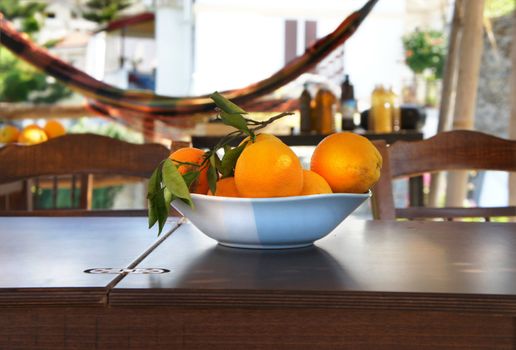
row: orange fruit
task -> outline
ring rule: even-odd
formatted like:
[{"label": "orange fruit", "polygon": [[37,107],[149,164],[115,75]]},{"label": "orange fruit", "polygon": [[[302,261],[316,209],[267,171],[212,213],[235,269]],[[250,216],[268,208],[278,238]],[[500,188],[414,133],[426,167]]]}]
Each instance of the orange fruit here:
[{"label": "orange fruit", "polygon": [[237,161],[235,169],[235,181],[238,191],[242,197],[272,197],[295,196],[301,192],[303,185],[303,170],[300,162],[295,153],[285,144],[274,139],[271,139],[253,143],[244,149]]},{"label": "orange fruit", "polygon": [[179,165],[178,162],[184,162],[192,163],[200,165],[203,161],[205,152],[199,149],[191,147],[184,147],[186,148],[181,148],[173,152],[169,157],[172,160],[177,162],[173,162],[178,166],[178,171],[182,174],[193,171],[200,170],[200,174],[198,178],[192,185],[189,192],[201,194],[206,194],[209,188],[208,181],[207,172],[208,168],[207,164],[201,169],[193,165],[189,165],[185,164]]},{"label": "orange fruit", "polygon": [[366,192],[378,181],[382,164],[382,158],[379,152],[373,144],[365,137],[349,132],[340,132],[328,136],[317,145],[311,159],[311,170],[322,176],[329,184],[333,192],[350,193],[362,193]]},{"label": "orange fruit", "polygon": [[6,125],[0,129],[0,143],[12,143],[17,141],[19,136],[20,132],[15,126],[10,125]]},{"label": "orange fruit", "polygon": [[26,126],[22,129],[24,130],[35,129],[41,129],[41,127],[39,125],[35,124],[31,124]]},{"label": "orange fruit", "polygon": [[[232,197],[240,197],[240,196],[236,187],[235,181],[234,177],[226,177],[228,178],[224,178],[217,181],[216,186],[215,196]],[[208,191],[208,195],[213,195],[211,191],[212,190]]]},{"label": "orange fruit", "polygon": [[[275,136],[271,134],[262,133],[256,135],[254,143],[265,140],[276,140],[282,142],[280,139]],[[248,136],[242,140],[238,146],[240,146],[246,142],[250,140],[250,136]],[[252,143],[249,142],[246,147],[252,144]]]},{"label": "orange fruit", "polygon": [[40,143],[48,140],[47,136],[43,129],[36,125],[32,124],[24,128],[19,135],[18,140],[19,143],[27,145],[32,145]]},{"label": "orange fruit", "polygon": [[327,182],[323,177],[316,173],[310,170],[303,170],[303,187],[300,195],[304,195],[325,194],[332,193],[332,190]]},{"label": "orange fruit", "polygon": [[43,129],[47,135],[49,139],[61,136],[66,134],[66,131],[64,127],[59,121],[55,120],[48,120],[46,124]]}]

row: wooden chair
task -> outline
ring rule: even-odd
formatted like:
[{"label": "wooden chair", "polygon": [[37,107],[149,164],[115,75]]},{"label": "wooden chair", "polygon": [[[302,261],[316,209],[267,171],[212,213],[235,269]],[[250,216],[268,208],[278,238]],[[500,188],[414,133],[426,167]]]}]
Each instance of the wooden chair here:
[{"label": "wooden chair", "polygon": [[507,140],[476,131],[460,130],[438,133],[427,140],[409,142],[399,141],[387,147],[385,143],[380,141],[374,141],[384,159],[381,178],[373,189],[372,206],[374,219],[394,219],[398,218],[415,219],[445,218],[450,221],[456,218],[477,217],[484,217],[488,222],[490,217],[510,216],[516,216],[516,207],[477,208],[442,208],[420,207],[395,208],[393,199],[392,180],[407,177],[450,170],[495,170],[511,172],[516,172],[516,140]]},{"label": "wooden chair", "polygon": [[[99,135],[89,134],[69,134],[43,143],[31,146],[9,145],[0,148],[0,186],[21,187],[27,194],[25,209],[30,211],[38,209],[37,202],[38,193],[44,180],[46,187],[52,188],[52,209],[58,209],[57,204],[57,190],[63,186],[70,189],[72,209],[91,210],[93,177],[104,177],[118,175],[126,177],[149,178],[152,172],[159,163],[168,156],[170,152],[168,148],[159,144],[134,144]],[[5,210],[13,209],[10,205],[10,199],[8,195],[0,200],[0,206]]]}]

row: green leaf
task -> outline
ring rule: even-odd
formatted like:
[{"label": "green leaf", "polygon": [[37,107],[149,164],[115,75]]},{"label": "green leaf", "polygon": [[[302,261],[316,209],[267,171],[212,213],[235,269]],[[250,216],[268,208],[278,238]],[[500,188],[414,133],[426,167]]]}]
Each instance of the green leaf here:
[{"label": "green leaf", "polygon": [[159,227],[160,227],[158,235],[158,237],[163,228],[171,208],[171,203],[176,197],[167,189],[169,188],[164,187],[163,190],[163,199],[164,199],[163,203],[163,207],[160,207],[161,215],[162,221],[159,222]]},{"label": "green leaf", "polygon": [[[215,168],[216,170],[220,169],[221,165],[221,160],[218,155],[217,153],[213,153],[214,160],[215,166]],[[210,156],[210,164],[211,162],[211,154]]]},{"label": "green leaf", "polygon": [[153,227],[156,222],[158,221],[158,213],[156,207],[151,199],[148,199],[148,225],[149,229]]},{"label": "green leaf", "polygon": [[209,162],[212,167],[215,168],[216,168],[217,164],[218,155],[217,157],[216,153],[212,153],[209,158]]},{"label": "green leaf", "polygon": [[166,159],[163,165],[162,171],[163,181],[167,189],[171,192],[173,196],[177,197],[183,200],[190,206],[193,208],[193,203],[190,195],[189,190],[182,176],[179,172],[177,168],[170,159]]},{"label": "green leaf", "polygon": [[169,213],[170,203],[172,199],[172,193],[165,188],[162,187],[162,164],[160,164],[153,173],[149,181],[148,188],[148,218],[149,228],[153,227],[156,222],[158,223],[158,236],[161,234],[167,219]]},{"label": "green leaf", "polygon": [[224,124],[235,127],[236,128],[241,131],[246,133],[246,134],[250,135],[251,132],[248,127],[245,118],[240,114],[232,113],[228,113],[224,111],[221,111],[220,114],[221,120],[222,120]]},{"label": "green leaf", "polygon": [[164,202],[166,207],[170,207],[172,200],[174,200],[174,197],[170,191],[169,191],[167,187],[163,188],[164,194]]},{"label": "green leaf", "polygon": [[190,171],[192,172],[188,172],[182,175],[185,182],[188,188],[190,188],[193,183],[197,180],[200,174],[200,172],[198,171]]},{"label": "green leaf", "polygon": [[161,190],[161,166],[158,166],[154,171],[149,180],[148,185],[148,191],[147,195],[148,201],[148,220],[149,228],[152,228],[158,220],[158,216],[159,214],[158,209],[155,203],[155,199],[158,195]]},{"label": "green leaf", "polygon": [[216,190],[216,183],[218,179],[217,172],[216,164],[217,162],[216,157],[217,157],[215,153],[213,153],[210,157],[210,162],[207,174],[209,187],[212,194],[215,194]]},{"label": "green leaf", "polygon": [[147,198],[150,198],[154,194],[158,192],[161,188],[161,163],[153,172],[149,180],[148,185],[148,193]]},{"label": "green leaf", "polygon": [[210,97],[221,110],[229,114],[247,114],[247,112],[217,92],[215,92],[210,95]]},{"label": "green leaf", "polygon": [[239,146],[234,148],[226,152],[222,160],[221,165],[219,169],[221,173],[223,178],[233,176],[236,163],[240,155],[245,148],[247,142]]},{"label": "green leaf", "polygon": [[155,197],[154,203],[155,209],[157,213],[159,232],[158,230],[158,236],[160,235],[163,229],[167,219],[169,212],[169,207],[165,205],[165,193],[164,189],[158,193]]}]

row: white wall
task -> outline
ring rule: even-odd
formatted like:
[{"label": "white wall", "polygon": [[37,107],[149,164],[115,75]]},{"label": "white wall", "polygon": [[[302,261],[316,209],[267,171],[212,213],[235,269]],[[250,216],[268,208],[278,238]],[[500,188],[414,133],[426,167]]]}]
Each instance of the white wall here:
[{"label": "white wall", "polygon": [[[197,0],[195,7],[196,24],[195,45],[195,58],[192,94],[196,95],[213,91],[242,87],[267,77],[284,66],[284,23],[286,19],[309,20],[317,20],[318,37],[322,37],[335,29],[346,16],[363,5],[366,0],[262,0],[258,2],[253,0]],[[350,74],[356,90],[356,95],[367,104],[374,85],[380,83],[398,88],[404,71],[401,38],[404,30],[405,0],[380,1],[352,38],[346,43],[344,63],[346,73]]]},{"label": "white wall", "polygon": [[395,91],[400,91],[402,78],[407,71],[404,64],[403,48],[401,39],[404,33],[404,26],[405,0],[390,0],[388,1],[380,1],[358,30],[348,41],[345,46],[344,65],[346,73],[350,74],[350,78],[355,86],[355,92],[356,96],[362,104],[362,108],[369,104],[371,92],[376,84],[381,84],[394,87]]},{"label": "white wall", "polygon": [[249,13],[231,13],[215,11],[198,11],[196,15],[195,58],[192,94],[202,94],[242,87],[267,77],[283,66],[284,62],[284,19],[277,17],[263,16],[259,14]]},{"label": "white wall", "polygon": [[87,46],[86,53],[86,64],[85,71],[92,76],[101,81],[104,77],[106,62],[106,32],[101,32],[97,34],[92,36],[89,41]]},{"label": "white wall", "polygon": [[[192,79],[193,53],[192,49],[193,41],[193,23],[189,13],[188,4],[184,7],[180,5],[178,1],[164,1],[162,5],[157,9],[155,33],[156,37],[156,63],[157,67],[156,76],[156,91],[158,94],[174,96],[185,96],[190,95]],[[184,0],[183,5],[189,2]]]}]

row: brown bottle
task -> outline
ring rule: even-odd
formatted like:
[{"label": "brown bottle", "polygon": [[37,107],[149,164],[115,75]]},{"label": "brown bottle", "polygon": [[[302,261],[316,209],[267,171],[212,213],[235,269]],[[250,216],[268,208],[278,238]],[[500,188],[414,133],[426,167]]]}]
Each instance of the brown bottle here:
[{"label": "brown bottle", "polygon": [[317,93],[315,98],[316,124],[316,129],[318,133],[323,134],[329,134],[335,132],[335,120],[334,122],[335,115],[336,103],[337,101],[335,95],[329,90],[325,88],[321,88]]},{"label": "brown bottle", "polygon": [[312,116],[311,105],[312,99],[309,91],[308,90],[308,84],[304,84],[304,88],[301,95],[299,99],[300,121],[300,129],[302,133],[307,133],[313,130],[312,123]]},{"label": "brown bottle", "polygon": [[349,79],[349,75],[345,75],[345,79],[341,85],[341,89],[340,108],[342,119],[342,130],[354,130],[356,127],[354,120],[354,117],[357,112],[357,106],[356,101],[354,97],[354,88]]}]

